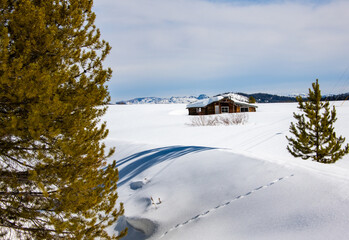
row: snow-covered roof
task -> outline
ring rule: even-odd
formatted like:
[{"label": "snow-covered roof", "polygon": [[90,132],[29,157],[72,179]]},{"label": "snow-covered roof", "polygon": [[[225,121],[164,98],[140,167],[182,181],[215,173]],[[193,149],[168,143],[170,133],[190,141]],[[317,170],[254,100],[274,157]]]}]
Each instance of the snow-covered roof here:
[{"label": "snow-covered roof", "polygon": [[[206,99],[198,101],[195,102],[187,105],[187,108],[196,108],[205,107],[210,104],[214,102],[215,102],[219,101],[225,97],[221,96],[215,96],[217,97],[213,97]],[[235,102],[234,103],[238,105],[245,106],[253,107],[257,108],[257,106],[241,101],[234,99],[231,100]]]},{"label": "snow-covered roof", "polygon": [[248,103],[241,101],[240,101],[233,99],[234,103],[238,105],[244,106],[253,107],[257,108],[258,106]]},{"label": "snow-covered roof", "polygon": [[187,108],[193,108],[204,107],[214,102],[216,102],[224,98],[221,96],[215,96],[217,97],[213,97],[205,99],[198,101],[195,102],[187,105]]}]

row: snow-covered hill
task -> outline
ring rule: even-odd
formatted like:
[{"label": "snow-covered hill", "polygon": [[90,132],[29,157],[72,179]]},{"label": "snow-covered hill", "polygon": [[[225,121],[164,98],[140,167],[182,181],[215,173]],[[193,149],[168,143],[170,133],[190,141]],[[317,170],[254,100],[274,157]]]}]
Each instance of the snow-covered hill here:
[{"label": "snow-covered hill", "polygon": [[119,102],[116,103],[119,104],[121,103],[124,104],[171,104],[186,104],[194,102],[198,100],[203,100],[201,99],[209,98],[210,97],[204,94],[202,94],[197,97],[193,96],[186,97],[175,97],[165,98],[153,97],[149,97],[135,98],[130,100]]},{"label": "snow-covered hill", "polygon": [[249,98],[245,96],[235,93],[231,92],[227,92],[229,93],[224,93],[216,95],[215,97],[217,96],[228,97],[233,100],[241,101],[244,102],[248,102],[249,100]]},{"label": "snow-covered hill", "polygon": [[[112,233],[129,226],[129,234],[125,239],[173,240],[178,239],[198,240],[213,239],[225,240],[236,239],[271,240],[346,239],[349,235],[349,155],[334,164],[326,165],[294,158],[286,150],[289,125],[293,120],[292,113],[297,110],[297,103],[268,104],[258,104],[258,112],[249,113],[249,122],[244,125],[193,127],[189,125],[192,116],[188,116],[184,104],[110,106],[105,117],[110,133],[105,142],[109,147],[116,146],[116,153],[110,160],[117,159],[120,177],[118,190],[120,199],[125,205],[125,215],[116,225],[108,230]],[[337,134],[349,138],[349,129],[347,125],[349,117],[349,102],[335,102],[338,119],[335,125]]]},{"label": "snow-covered hill", "polygon": [[[158,98],[160,97],[147,97],[135,98],[130,100],[118,102],[115,103],[117,104],[128,104],[126,105],[135,104],[187,104],[195,102],[199,100],[201,100],[209,98],[209,96],[205,94],[202,94],[197,97],[196,96],[182,97]],[[248,97],[246,97],[236,93],[222,93],[224,94],[219,94],[215,96],[220,96],[229,97],[236,100],[246,102],[248,102]]]}]

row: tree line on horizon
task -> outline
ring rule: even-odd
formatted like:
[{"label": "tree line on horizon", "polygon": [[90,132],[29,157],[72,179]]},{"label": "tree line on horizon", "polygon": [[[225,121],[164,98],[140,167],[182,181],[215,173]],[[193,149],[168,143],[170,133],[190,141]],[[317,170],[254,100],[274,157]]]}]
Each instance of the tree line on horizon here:
[{"label": "tree line on horizon", "polygon": [[[260,93],[247,94],[245,93],[237,93],[239,94],[248,97],[253,97],[256,101],[258,103],[272,103],[291,102],[297,102],[297,97],[284,96],[274,95],[276,94]],[[339,94],[324,96],[321,97],[321,101],[341,101],[348,100],[349,98],[349,93],[341,93],[343,94]],[[302,99],[307,100],[307,96]]]}]

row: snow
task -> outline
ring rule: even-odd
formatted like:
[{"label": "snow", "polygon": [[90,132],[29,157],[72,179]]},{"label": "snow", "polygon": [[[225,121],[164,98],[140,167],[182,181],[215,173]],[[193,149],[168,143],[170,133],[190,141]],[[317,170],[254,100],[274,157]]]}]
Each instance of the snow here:
[{"label": "snow", "polygon": [[224,98],[221,96],[216,96],[218,97],[213,97],[206,99],[198,101],[195,102],[187,105],[187,108],[202,107],[204,107],[212,103],[220,100]]},{"label": "snow", "polygon": [[249,103],[237,100],[234,100],[235,103],[242,106],[248,106],[259,107],[257,105],[249,104]]},{"label": "snow", "polygon": [[[191,239],[318,239],[346,239],[349,234],[349,155],[333,164],[329,165],[294,158],[286,151],[288,130],[294,111],[298,111],[296,103],[268,104],[255,104],[259,107],[256,113],[249,113],[249,121],[246,125],[191,127],[185,104],[145,105],[116,105],[110,106],[104,118],[110,131],[109,135],[105,142],[109,147],[116,146],[116,152],[109,161],[117,160],[120,177],[118,184],[119,200],[125,204],[125,215],[109,231],[113,233],[127,226],[131,233],[124,239]],[[338,120],[335,124],[337,135],[341,135],[349,139],[349,129],[347,125],[349,117],[349,102],[330,103],[336,106]]]},{"label": "snow", "polygon": [[[233,101],[239,105],[246,106],[251,106],[256,107],[256,105],[254,105],[250,104],[245,101],[240,101],[245,99],[243,99],[236,97],[241,95],[234,94],[236,95],[231,95],[217,96],[202,100],[200,100],[189,104],[185,107],[190,108],[205,107],[210,104],[214,102],[218,101],[224,98],[224,97],[228,97],[232,99]],[[240,96],[243,97],[245,96]]]},{"label": "snow", "polygon": [[229,92],[231,93],[225,93],[217,95],[218,96],[228,97],[229,98],[234,100],[234,101],[238,100],[237,101],[248,103],[249,102],[249,98],[245,96],[235,93]]},{"label": "snow", "polygon": [[195,101],[203,99],[208,98],[208,96],[204,94],[202,94],[197,97],[196,96],[192,96],[186,97],[188,96],[180,97],[161,98],[157,97],[149,97],[137,98],[125,101],[120,101],[126,104],[170,104],[174,103],[179,104],[179,103],[184,104],[195,102]]}]

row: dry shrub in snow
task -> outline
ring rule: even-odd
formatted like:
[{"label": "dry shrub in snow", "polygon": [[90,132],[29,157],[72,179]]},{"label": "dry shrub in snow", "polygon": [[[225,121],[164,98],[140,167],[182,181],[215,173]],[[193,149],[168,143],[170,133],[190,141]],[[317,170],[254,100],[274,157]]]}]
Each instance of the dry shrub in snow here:
[{"label": "dry shrub in snow", "polygon": [[248,114],[244,113],[236,113],[232,114],[227,114],[219,116],[219,120],[220,124],[225,125],[234,125],[243,124],[247,123],[248,119]]},{"label": "dry shrub in snow", "polygon": [[203,115],[191,117],[189,125],[194,126],[210,126],[227,125],[225,126],[231,125],[246,124],[248,120],[248,114],[244,113],[235,113],[231,114],[214,115],[206,116],[208,115]]},{"label": "dry shrub in snow", "polygon": [[191,123],[188,125],[195,126],[213,126],[218,125],[218,119],[217,117],[209,116],[200,115],[200,116],[191,117]]}]

